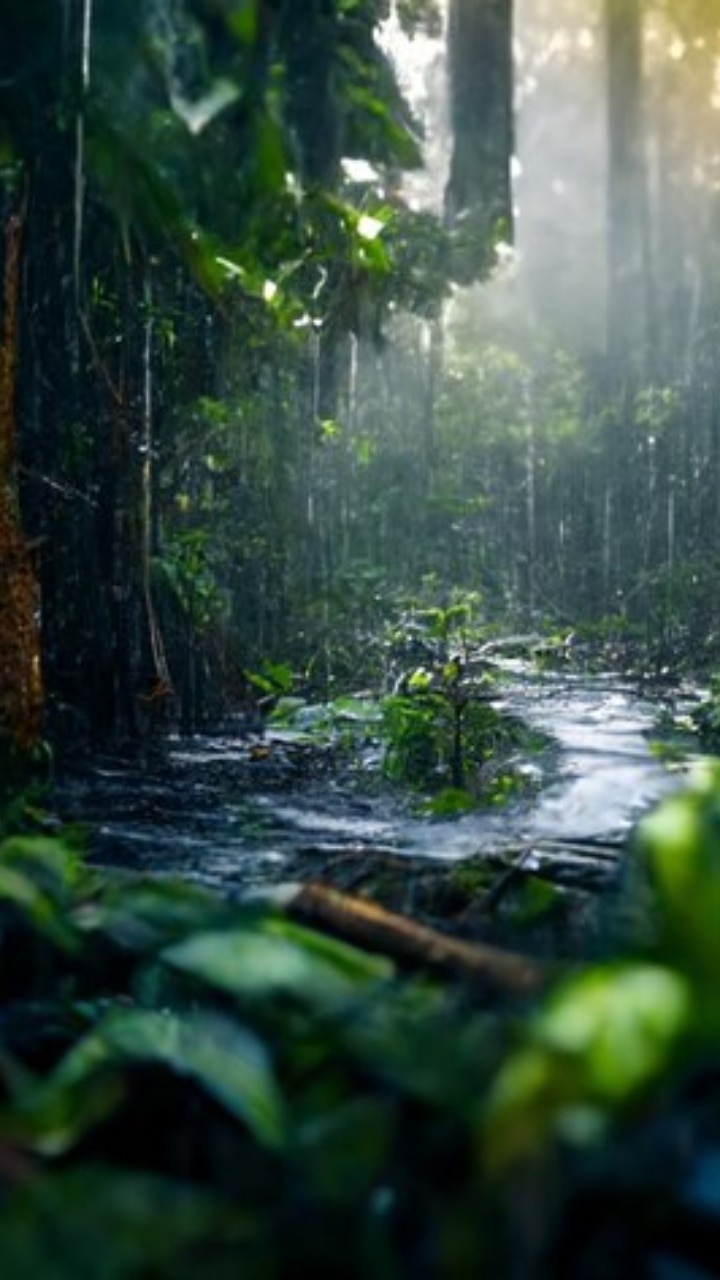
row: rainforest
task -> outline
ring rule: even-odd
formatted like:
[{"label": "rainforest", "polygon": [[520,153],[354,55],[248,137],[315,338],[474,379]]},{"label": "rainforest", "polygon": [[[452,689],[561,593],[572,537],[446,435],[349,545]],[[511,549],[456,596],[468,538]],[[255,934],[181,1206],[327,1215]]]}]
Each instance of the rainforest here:
[{"label": "rainforest", "polygon": [[720,1252],[720,264],[720,13],[712,0],[2,0],[0,16],[0,1271],[6,1280],[316,1277],[703,1280],[717,1275]]}]

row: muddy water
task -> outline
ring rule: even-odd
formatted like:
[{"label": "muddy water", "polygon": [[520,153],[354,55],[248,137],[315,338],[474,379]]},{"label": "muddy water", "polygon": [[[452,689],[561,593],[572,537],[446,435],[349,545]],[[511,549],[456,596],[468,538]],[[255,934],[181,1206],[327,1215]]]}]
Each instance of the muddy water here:
[{"label": "muddy water", "polygon": [[106,759],[61,781],[58,798],[61,812],[88,825],[93,862],[180,876],[238,892],[313,873],[317,860],[357,852],[359,856],[390,854],[454,861],[481,854],[528,847],[539,860],[570,856],[607,866],[621,849],[632,825],[652,804],[681,783],[683,774],[670,770],[651,752],[650,739],[662,705],[616,677],[536,675],[509,669],[496,703],[552,739],[552,746],[519,762],[532,784],[521,798],[501,807],[441,821],[416,816],[408,799],[378,785],[376,758],[359,759],[350,771],[339,775],[328,757],[280,732],[256,740],[229,736],[170,742],[164,759],[140,763]]}]

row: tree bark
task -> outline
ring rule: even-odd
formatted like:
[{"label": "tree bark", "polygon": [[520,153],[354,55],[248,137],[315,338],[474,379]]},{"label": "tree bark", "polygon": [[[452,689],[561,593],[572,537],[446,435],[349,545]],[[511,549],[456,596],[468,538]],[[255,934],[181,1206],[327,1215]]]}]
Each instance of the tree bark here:
[{"label": "tree bark", "polygon": [[542,986],[545,976],[540,966],[528,958],[487,944],[466,942],[446,935],[437,930],[415,922],[365,899],[342,892],[322,883],[311,883],[301,887],[286,907],[289,915],[316,928],[324,929],[352,944],[382,953],[403,963],[442,972],[482,987],[521,995],[534,993]]},{"label": "tree bark", "polygon": [[21,244],[24,216],[24,207],[9,215],[4,229],[4,258],[2,332],[0,342],[0,601],[0,742],[28,754],[39,741],[42,723],[43,707],[39,631],[37,617],[39,601],[31,547],[25,541],[22,530],[17,488],[15,391],[16,387],[18,312]]},{"label": "tree bark", "polygon": [[607,346],[611,377],[622,384],[642,377],[647,357],[647,206],[643,95],[642,45],[642,0],[605,0],[607,79],[608,165],[607,190]]},{"label": "tree bark", "polygon": [[512,29],[513,19],[512,0],[450,0],[448,27],[448,55],[451,93],[450,98],[453,149],[446,193],[446,216],[449,227],[455,231],[454,273],[465,284],[482,275],[492,263],[494,241],[499,238],[511,240],[513,223],[510,162],[514,146]]}]

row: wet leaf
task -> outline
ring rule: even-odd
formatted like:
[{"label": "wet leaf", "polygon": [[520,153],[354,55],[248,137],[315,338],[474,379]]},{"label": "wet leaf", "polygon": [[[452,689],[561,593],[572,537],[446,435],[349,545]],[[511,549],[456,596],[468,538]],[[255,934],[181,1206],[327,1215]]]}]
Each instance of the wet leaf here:
[{"label": "wet leaf", "polygon": [[529,1029],[528,1042],[504,1064],[492,1091],[488,1108],[488,1146],[492,1159],[504,1164],[543,1145],[551,1134],[562,1134],[571,1139],[594,1139],[603,1131],[604,1119],[657,1079],[668,1067],[692,1019],[692,995],[686,980],[669,969],[647,964],[628,964],[588,970],[556,990]]},{"label": "wet leaf", "polygon": [[714,982],[720,975],[720,936],[717,929],[720,916],[720,772],[716,763],[712,762],[696,773],[692,789],[668,799],[643,821],[639,830],[637,844],[656,892],[665,945],[674,962]]},{"label": "wet leaf", "polygon": [[610,1099],[622,1099],[655,1074],[665,1063],[668,1051],[687,1027],[691,1008],[690,991],[685,981],[671,970],[651,965],[630,965],[593,969],[573,980],[550,1000],[537,1025],[538,1040],[547,1047],[562,1053],[583,1055],[590,1089]]},{"label": "wet leaf", "polygon": [[394,972],[391,963],[381,958],[368,956],[346,945],[279,919],[268,922],[264,929],[201,933],[165,951],[163,957],[171,966],[243,999],[261,999],[277,996],[287,996],[321,1006],[347,1000],[366,984],[387,979]]},{"label": "wet leaf", "polygon": [[0,866],[13,868],[31,877],[57,898],[64,898],[68,892],[75,889],[87,875],[79,851],[63,840],[50,836],[12,836],[5,840],[0,847]]},{"label": "wet leaf", "polygon": [[141,953],[156,950],[196,930],[216,926],[236,916],[237,912],[215,895],[198,887],[177,881],[143,880],[106,884],[101,895],[80,906],[74,913],[74,921],[84,934],[102,933],[124,948]]},{"label": "wet leaf", "polygon": [[28,1136],[34,1133],[39,1150],[57,1152],[67,1149],[95,1120],[104,1116],[118,1100],[123,1067],[135,1064],[156,1065],[195,1082],[249,1128],[260,1143],[274,1148],[282,1144],[285,1125],[282,1103],[266,1052],[255,1035],[231,1021],[211,1014],[184,1018],[156,1011],[115,1009],[102,1019],[97,1026],[71,1049],[48,1079],[26,1094],[8,1116],[7,1125],[12,1132],[24,1128]]},{"label": "wet leaf", "polygon": [[76,948],[78,942],[74,929],[52,896],[34,882],[31,878],[12,867],[0,865],[0,905],[4,904],[18,910],[38,933],[63,949],[72,950]]}]

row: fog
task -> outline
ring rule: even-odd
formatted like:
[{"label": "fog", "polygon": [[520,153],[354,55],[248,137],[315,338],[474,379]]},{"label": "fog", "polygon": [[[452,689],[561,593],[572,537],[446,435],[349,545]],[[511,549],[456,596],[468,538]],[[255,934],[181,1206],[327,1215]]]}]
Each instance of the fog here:
[{"label": "fog", "polygon": [[[717,544],[720,373],[716,352],[720,271],[717,248],[720,180],[720,29],[708,6],[683,3],[637,5],[614,0],[517,0],[514,18],[513,244],[497,243],[494,268],[474,285],[456,284],[430,339],[416,341],[417,356],[408,358],[408,331],[423,323],[402,321],[380,361],[390,382],[405,379],[402,414],[417,400],[416,430],[406,434],[407,449],[426,452],[430,420],[437,461],[426,487],[436,506],[456,502],[460,513],[441,535],[455,547],[455,564],[499,608],[566,618],[581,614],[654,629],[661,649],[678,642],[678,628],[713,635],[717,620],[707,598],[708,575]],[[425,131],[426,171],[406,185],[410,200],[440,211],[450,155],[448,62],[443,37],[426,42],[420,58],[395,31],[390,43]]]}]

